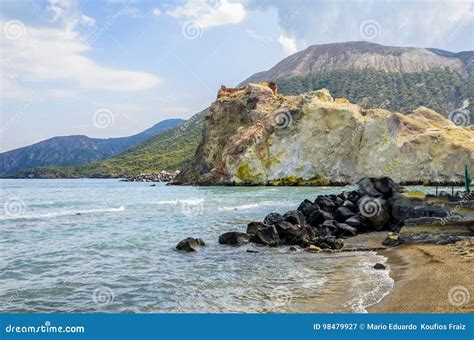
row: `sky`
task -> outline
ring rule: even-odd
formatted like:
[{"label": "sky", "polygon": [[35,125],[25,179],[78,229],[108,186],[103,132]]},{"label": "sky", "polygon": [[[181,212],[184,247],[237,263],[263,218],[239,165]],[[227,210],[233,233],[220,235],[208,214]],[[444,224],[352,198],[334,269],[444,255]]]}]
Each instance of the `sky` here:
[{"label": "sky", "polygon": [[209,106],[216,97],[219,85],[234,86],[256,72],[267,70],[284,58],[315,44],[363,40],[393,46],[434,47],[456,52],[474,49],[474,5],[472,1],[398,1],[198,0],[170,1],[134,0],[0,0],[1,67],[0,82],[0,153],[56,136],[84,134],[91,137],[109,138],[135,134],[166,118],[187,118]]}]

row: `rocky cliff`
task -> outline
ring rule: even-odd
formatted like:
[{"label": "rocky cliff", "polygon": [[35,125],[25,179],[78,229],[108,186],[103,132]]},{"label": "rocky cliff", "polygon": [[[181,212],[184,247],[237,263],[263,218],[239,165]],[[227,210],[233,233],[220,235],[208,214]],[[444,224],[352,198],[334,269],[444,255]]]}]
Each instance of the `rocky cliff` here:
[{"label": "rocky cliff", "polygon": [[185,184],[296,185],[323,185],[352,183],[365,176],[389,176],[399,182],[436,183],[461,182],[465,162],[474,167],[474,128],[457,126],[434,111],[421,107],[407,115],[380,109],[365,110],[345,99],[333,99],[327,90],[314,91],[295,96],[276,95],[266,84],[251,84],[233,93],[220,93],[217,99],[211,106],[205,118],[205,127],[202,140],[191,163],[176,179],[177,183]]}]

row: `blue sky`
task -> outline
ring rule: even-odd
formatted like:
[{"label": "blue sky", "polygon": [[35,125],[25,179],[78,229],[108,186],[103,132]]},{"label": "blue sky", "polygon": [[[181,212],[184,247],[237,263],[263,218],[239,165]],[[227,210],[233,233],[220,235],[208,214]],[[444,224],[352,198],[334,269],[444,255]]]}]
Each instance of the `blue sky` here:
[{"label": "blue sky", "polygon": [[474,7],[472,2],[462,1],[311,1],[192,0],[180,1],[123,0],[95,1],[53,0],[49,1],[3,0],[1,4],[1,134],[1,152],[37,142],[58,135],[83,134],[93,137],[112,137],[130,135],[141,131],[163,119],[174,117],[187,118],[208,106],[215,98],[219,85],[234,86],[252,74],[269,68],[285,57],[314,44],[359,40],[365,40],[387,45],[433,47],[454,51],[474,50]]}]

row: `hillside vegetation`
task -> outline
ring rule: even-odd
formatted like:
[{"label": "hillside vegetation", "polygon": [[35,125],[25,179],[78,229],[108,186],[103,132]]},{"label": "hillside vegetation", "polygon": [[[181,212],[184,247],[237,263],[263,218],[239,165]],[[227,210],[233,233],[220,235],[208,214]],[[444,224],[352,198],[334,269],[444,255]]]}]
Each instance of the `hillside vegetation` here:
[{"label": "hillside vegetation", "polygon": [[[315,75],[284,77],[276,80],[280,93],[287,95],[297,95],[304,92],[326,88],[336,97],[343,97],[366,108],[384,108],[405,113],[409,113],[420,106],[424,106],[434,110],[447,117],[452,110],[460,107],[465,99],[470,100],[469,109],[474,113],[474,75],[464,80],[457,72],[447,69],[436,69],[423,72],[400,74],[368,69],[366,70],[334,70]],[[470,123],[474,123],[473,118]]]},{"label": "hillside vegetation", "polygon": [[181,119],[167,119],[156,124],[150,128],[132,136],[115,138],[91,138],[83,135],[54,137],[28,146],[2,153],[0,153],[0,176],[9,176],[25,170],[31,168],[55,166],[64,166],[77,165],[100,161],[121,153],[158,134],[170,128],[176,127],[185,121]]},{"label": "hillside vegetation", "polygon": [[67,178],[90,177],[121,177],[127,174],[135,174],[156,172],[161,170],[172,171],[183,168],[193,157],[201,138],[202,132],[202,117],[204,113],[202,111],[180,126],[170,129],[154,137],[119,155],[110,158],[101,162],[96,162],[79,166],[70,166],[39,168],[28,169],[18,174],[18,177]]}]

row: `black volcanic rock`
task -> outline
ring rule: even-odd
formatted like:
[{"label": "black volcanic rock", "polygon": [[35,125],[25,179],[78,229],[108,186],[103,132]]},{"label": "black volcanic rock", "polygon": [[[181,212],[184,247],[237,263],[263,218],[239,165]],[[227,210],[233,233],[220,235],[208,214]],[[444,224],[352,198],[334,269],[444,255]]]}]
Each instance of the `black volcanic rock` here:
[{"label": "black volcanic rock", "polygon": [[263,223],[268,225],[272,225],[277,223],[283,221],[283,217],[280,214],[276,213],[269,213],[264,219]]},{"label": "black volcanic rock", "polygon": [[260,229],[262,229],[267,227],[270,225],[260,222],[253,221],[248,224],[246,232],[248,234],[253,235]]},{"label": "black volcanic rock", "polygon": [[199,250],[201,246],[205,246],[205,244],[203,240],[199,238],[193,238],[189,237],[185,239],[184,239],[177,244],[176,248],[177,250],[181,250],[183,251],[190,252]]},{"label": "black volcanic rock", "polygon": [[297,210],[291,210],[287,212],[282,216],[283,220],[289,222],[293,224],[297,224],[302,225],[306,224],[306,220],[305,217],[301,211]]},{"label": "black volcanic rock", "polygon": [[237,245],[241,245],[249,242],[250,240],[250,235],[245,233],[237,232],[227,232],[219,236],[218,242],[221,244]]},{"label": "black volcanic rock", "polygon": [[251,240],[252,242],[264,245],[271,246],[278,246],[280,242],[280,239],[276,228],[273,225],[259,230],[252,236]]}]

